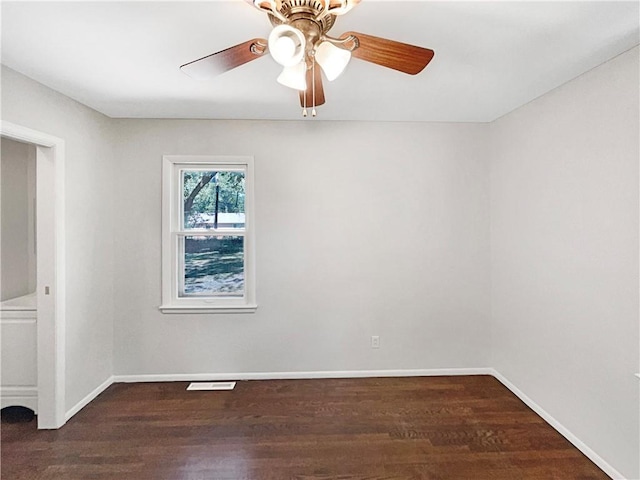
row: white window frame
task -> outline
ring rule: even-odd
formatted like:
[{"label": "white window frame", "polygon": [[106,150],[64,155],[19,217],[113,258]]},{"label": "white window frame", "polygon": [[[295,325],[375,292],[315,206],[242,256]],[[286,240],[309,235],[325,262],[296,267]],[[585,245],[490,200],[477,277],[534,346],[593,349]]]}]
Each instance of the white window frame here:
[{"label": "white window frame", "polygon": [[[255,289],[255,269],[254,198],[253,156],[183,155],[163,155],[162,237],[162,304],[159,308],[164,313],[253,313],[257,308]],[[209,235],[216,233],[226,236],[244,236],[244,293],[243,297],[201,296],[179,297],[183,260],[178,252],[179,238],[198,234],[205,233]],[[201,230],[185,230],[182,221],[183,198],[181,173],[183,170],[230,171],[243,171],[245,175],[245,229],[224,228]]]}]

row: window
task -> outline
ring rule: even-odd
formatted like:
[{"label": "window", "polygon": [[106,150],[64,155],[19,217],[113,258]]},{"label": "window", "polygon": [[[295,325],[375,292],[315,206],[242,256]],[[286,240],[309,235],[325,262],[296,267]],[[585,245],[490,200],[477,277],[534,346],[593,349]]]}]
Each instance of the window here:
[{"label": "window", "polygon": [[255,300],[255,279],[253,245],[253,157],[189,156],[163,156],[163,224],[162,253],[163,305],[159,308],[166,313],[204,313],[253,312],[257,307]]}]

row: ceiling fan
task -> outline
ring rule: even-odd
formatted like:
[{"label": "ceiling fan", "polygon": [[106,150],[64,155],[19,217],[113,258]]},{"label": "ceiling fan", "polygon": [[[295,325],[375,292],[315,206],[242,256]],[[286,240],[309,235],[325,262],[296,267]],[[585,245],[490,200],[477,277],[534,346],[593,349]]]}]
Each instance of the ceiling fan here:
[{"label": "ceiling fan", "polygon": [[352,56],[356,58],[412,75],[421,72],[434,56],[433,50],[355,32],[347,32],[336,38],[328,35],[329,30],[333,27],[337,16],[346,14],[362,0],[244,0],[267,13],[274,28],[267,39],[256,38],[185,64],[180,67],[185,74],[197,79],[209,79],[263,56],[268,52],[276,62],[283,66],[283,70],[277,79],[279,83],[299,91],[300,103],[303,109],[303,116],[307,117],[307,108],[312,108],[312,116],[316,116],[316,107],[325,103],[321,69],[330,82],[344,71]]}]

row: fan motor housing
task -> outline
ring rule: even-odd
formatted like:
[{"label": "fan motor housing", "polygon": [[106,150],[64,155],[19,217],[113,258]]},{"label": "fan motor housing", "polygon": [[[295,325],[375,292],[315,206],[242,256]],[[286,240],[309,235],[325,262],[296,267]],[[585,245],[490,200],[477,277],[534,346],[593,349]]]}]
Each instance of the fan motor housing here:
[{"label": "fan motor housing", "polygon": [[[316,40],[331,29],[335,22],[335,15],[326,15],[318,19],[319,15],[324,11],[324,7],[323,3],[317,0],[286,0],[282,2],[278,12],[287,19],[287,23],[299,29],[307,36],[307,32],[313,33],[317,36]],[[270,22],[275,26],[285,23],[280,19],[273,15],[269,14]],[[318,27],[311,27],[313,23]]]}]

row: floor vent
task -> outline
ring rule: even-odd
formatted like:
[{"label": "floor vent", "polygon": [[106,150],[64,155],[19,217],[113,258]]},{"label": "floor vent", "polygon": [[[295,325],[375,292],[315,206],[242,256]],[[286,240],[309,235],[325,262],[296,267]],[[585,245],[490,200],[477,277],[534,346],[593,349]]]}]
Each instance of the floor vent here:
[{"label": "floor vent", "polygon": [[191,383],[187,388],[188,391],[213,391],[232,390],[235,388],[236,382],[199,382],[195,383]]}]

